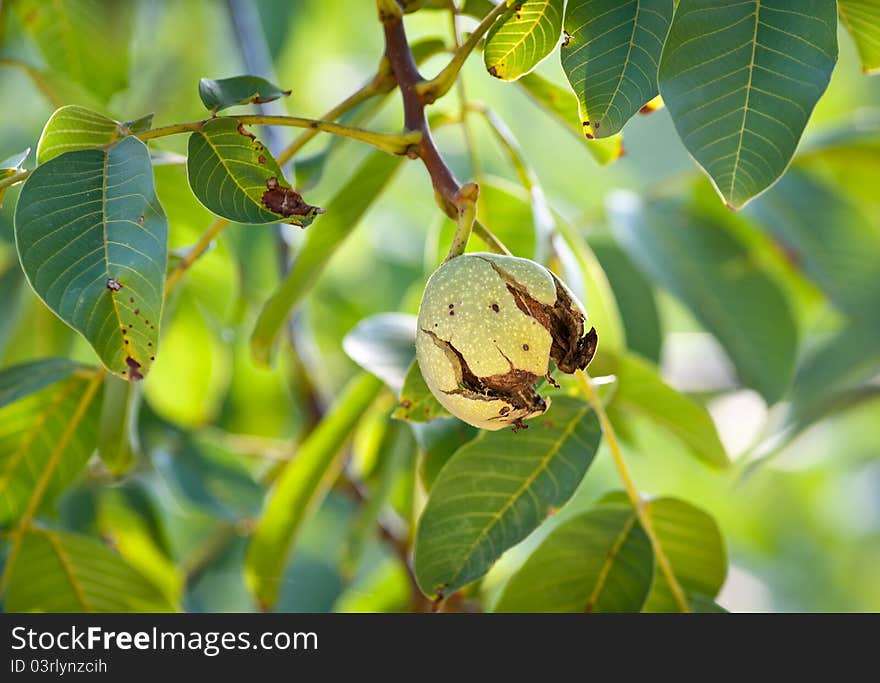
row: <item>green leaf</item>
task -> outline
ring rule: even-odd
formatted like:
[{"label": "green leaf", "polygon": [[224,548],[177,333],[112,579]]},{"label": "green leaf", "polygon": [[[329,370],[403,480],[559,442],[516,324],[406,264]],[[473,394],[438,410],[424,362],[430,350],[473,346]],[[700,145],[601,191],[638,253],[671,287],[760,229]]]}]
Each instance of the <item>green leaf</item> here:
[{"label": "green leaf", "polygon": [[362,320],[343,338],[343,348],[349,357],[364,369],[381,379],[396,393],[403,387],[406,374],[415,357],[415,340],[416,320],[415,316],[401,313],[381,313]]},{"label": "green leaf", "polygon": [[205,107],[214,114],[223,109],[233,106],[253,103],[258,104],[270,102],[291,94],[291,90],[283,90],[263,78],[249,75],[234,77],[216,80],[201,78],[199,84],[199,95]]},{"label": "green leaf", "polygon": [[161,612],[175,611],[176,607],[151,583],[113,551],[89,538],[78,534],[34,528],[29,528],[24,534],[21,547],[12,567],[5,607],[10,612]]},{"label": "green leaf", "polygon": [[37,162],[42,164],[66,152],[107,146],[116,142],[131,132],[124,124],[98,113],[77,105],[68,105],[55,110],[44,127],[37,148]]},{"label": "green leaf", "polygon": [[99,426],[98,443],[98,453],[103,463],[112,474],[118,476],[127,472],[133,464],[137,443],[137,416],[140,398],[138,384],[125,381],[109,374],[105,377],[103,397]]},{"label": "green leaf", "polygon": [[586,137],[579,113],[577,100],[570,91],[555,84],[532,72],[516,82],[540,107],[571,133],[585,144],[587,150],[600,165],[605,165],[623,156],[623,147],[622,136],[616,135],[597,140]]},{"label": "green leaf", "polygon": [[880,72],[880,5],[874,0],[838,0],[838,13],[841,21],[847,29],[856,45],[864,72],[868,74],[875,74]]},{"label": "green leaf", "polygon": [[514,10],[497,20],[490,29],[486,38],[483,55],[486,68],[491,75],[504,81],[513,81],[532,70],[549,55],[558,43],[562,28],[563,0],[526,0],[515,6]]},{"label": "green leaf", "polygon": [[37,45],[50,68],[85,87],[104,102],[128,84],[130,43],[135,5],[123,2],[102,2],[95,0],[56,0],[50,3],[39,0],[18,0],[15,4],[21,24]]},{"label": "green leaf", "polygon": [[245,560],[244,570],[246,583],[262,609],[271,608],[279,598],[281,578],[304,521],[323,501],[340,470],[342,447],[359,419],[382,389],[381,381],[369,374],[362,374],[350,383],[318,426],[300,446],[294,459],[287,463],[281,471],[251,540]]},{"label": "green leaf", "polygon": [[56,315],[86,338],[110,372],[133,381],[145,377],[155,357],[158,343],[167,255],[167,220],[155,192],[152,168],[146,146],[137,138],[127,137],[111,148],[71,151],[38,166],[23,185],[15,213],[15,233],[19,257],[32,288]]},{"label": "green leaf", "polygon": [[234,222],[256,224],[284,222],[301,226],[309,225],[321,209],[302,205],[302,214],[285,215],[269,210],[262,198],[270,189],[270,179],[275,178],[279,191],[290,188],[277,162],[265,146],[253,137],[234,117],[220,117],[208,121],[189,137],[187,169],[189,182],[194,194],[204,206],[217,215]]},{"label": "green leaf", "polygon": [[405,375],[402,388],[399,393],[399,404],[392,414],[392,418],[417,423],[428,422],[439,417],[450,417],[450,415],[434,396],[428,387],[421,373],[417,362],[413,359]]},{"label": "green leaf", "polygon": [[[780,288],[723,220],[679,202],[665,201],[643,205],[635,195],[620,193],[612,196],[609,207],[614,235],[623,248],[648,276],[667,289],[687,306],[704,328],[715,336],[728,354],[744,384],[755,389],[770,403],[783,397],[793,372],[797,345],[797,331],[790,307]],[[724,219],[734,219],[727,213]]]},{"label": "green leaf", "polygon": [[518,433],[512,431],[484,432],[476,439],[462,447],[440,471],[418,525],[415,544],[414,565],[419,586],[427,596],[448,596],[460,588],[484,575],[503,552],[523,539],[543,521],[549,509],[559,507],[569,499],[585,474],[598,448],[601,436],[598,420],[585,403],[569,397],[554,397],[553,404],[544,418],[532,421],[527,431]]},{"label": "green leaf", "polygon": [[516,574],[509,581],[493,611],[500,612],[639,612],[649,593],[654,575],[654,558],[650,541],[638,522],[635,511],[628,505],[605,505],[567,520],[554,529],[531,554]]},{"label": "green leaf", "polygon": [[401,163],[402,158],[375,151],[362,164],[329,203],[326,217],[322,219],[321,230],[309,230],[292,270],[279,288],[266,303],[258,318],[251,342],[252,351],[256,359],[264,363],[268,361],[273,348],[289,314],[300,302],[317,280],[329,260],[362,217],[388,184]]},{"label": "green leaf", "polygon": [[625,414],[641,415],[667,430],[687,446],[690,453],[708,465],[720,468],[728,466],[730,462],[718,435],[717,429],[709,413],[703,406],[664,383],[655,369],[647,362],[633,355],[621,357],[616,369],[618,385],[609,406]]},{"label": "green leaf", "polygon": [[154,113],[150,113],[131,121],[125,122],[123,125],[132,133],[137,133],[146,132],[152,128]]},{"label": "green leaf", "polygon": [[658,64],[673,13],[673,0],[569,0],[566,9],[564,28],[567,35],[561,50],[562,66],[580,104],[580,121],[586,134],[601,138],[617,134],[631,117],[658,94],[657,76]]},{"label": "green leaf", "polygon": [[665,46],[659,72],[660,91],[684,145],[712,180],[716,188],[729,207],[737,210],[770,186],[784,172],[793,155],[813,107],[826,89],[837,58],[835,3],[824,0],[751,0],[733,3],[722,0],[680,0]]},{"label": "green leaf", "polygon": [[823,182],[810,173],[793,168],[766,194],[750,206],[750,213],[763,223],[798,267],[823,290],[838,309],[857,317],[880,316],[876,306],[880,299],[880,234],[877,220],[872,223],[871,215],[858,204],[846,196],[843,189]]},{"label": "green leaf", "polygon": [[625,334],[627,348],[654,362],[659,362],[662,339],[660,318],[655,295],[650,285],[629,257],[611,239],[604,239],[590,244],[605,273],[617,303]]},{"label": "green leaf", "polygon": [[27,512],[32,516],[45,504],[55,499],[77,476],[93,452],[97,443],[99,404],[96,395],[102,383],[96,371],[59,359],[51,359],[14,367],[0,371],[0,525],[9,525]]},{"label": "green leaf", "polygon": [[[652,521],[654,531],[677,579],[693,609],[702,610],[707,598],[714,598],[721,589],[727,574],[727,557],[723,539],[716,523],[707,513],[684,501],[673,498],[661,498],[649,502],[644,508]],[[680,611],[662,572],[656,571],[650,594],[642,609],[646,612],[675,612]]]}]

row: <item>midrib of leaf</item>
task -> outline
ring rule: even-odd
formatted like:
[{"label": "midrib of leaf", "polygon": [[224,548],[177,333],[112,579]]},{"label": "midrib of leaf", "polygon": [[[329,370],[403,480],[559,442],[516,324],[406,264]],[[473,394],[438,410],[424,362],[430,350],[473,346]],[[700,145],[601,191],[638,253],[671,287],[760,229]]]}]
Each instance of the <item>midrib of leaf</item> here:
[{"label": "midrib of leaf", "polygon": [[[110,155],[108,151],[104,149],[103,163],[102,186],[102,200],[101,204],[102,216],[102,225],[104,256],[105,275],[108,279],[110,275],[109,269],[110,261],[108,243],[109,245],[107,205],[107,181],[109,170],[109,161]],[[124,326],[118,308],[116,296],[109,296],[117,322],[116,328]],[[134,351],[132,348],[130,355],[134,358]],[[123,347],[123,355],[126,351]],[[135,358],[139,363],[140,359]]]},{"label": "midrib of leaf", "polygon": [[520,38],[515,42],[509,50],[508,49],[498,61],[502,61],[506,59],[521,45],[525,42],[529,34],[539,23],[546,13],[546,11],[550,4],[551,0],[545,0],[542,9],[537,14],[535,20],[531,22],[531,27],[527,30],[523,31]]},{"label": "midrib of leaf", "polygon": [[462,559],[460,568],[446,584],[455,583],[470,559],[474,551],[488,534],[494,528],[504,515],[532,485],[537,477],[543,472],[551,459],[560,449],[568,437],[573,432],[581,418],[589,411],[589,406],[585,406],[576,413],[566,428],[548,451],[546,455],[542,457],[538,465],[526,479],[520,487],[504,504],[499,511],[493,514],[491,521],[485,526],[468,548]]},{"label": "midrib of leaf", "polygon": [[734,166],[731,175],[730,189],[727,196],[732,200],[734,196],[738,167],[741,155],[746,123],[749,111],[750,97],[752,89],[752,82],[755,63],[758,30],[760,23],[760,14],[761,0],[755,0],[755,10],[754,14],[755,20],[752,42],[748,78],[746,86],[746,97],[744,105],[736,152],[734,158]]},{"label": "midrib of leaf", "polygon": [[629,517],[618,535],[601,568],[598,576],[596,584],[585,606],[584,611],[588,613],[592,611],[607,581],[608,576],[626,539],[633,527],[637,518],[634,511]]},{"label": "midrib of leaf", "polygon": [[73,382],[67,381],[68,386],[58,392],[39,414],[32,427],[26,434],[23,439],[21,446],[10,459],[0,478],[0,489],[4,488],[10,477],[10,474],[17,466],[22,457],[26,454],[32,442],[56,408],[68,395],[77,385]]},{"label": "midrib of leaf", "polygon": [[636,0],[636,5],[633,25],[625,58],[624,58],[617,84],[612,91],[605,108],[601,116],[596,117],[596,121],[603,121],[610,110],[615,98],[619,92],[625,76],[630,60],[635,41],[635,36],[638,26],[640,10],[640,0]]},{"label": "midrib of leaf", "polygon": [[91,612],[94,611],[90,608],[83,589],[74,573],[69,559],[64,552],[63,548],[54,535],[41,529],[35,529],[32,531],[42,534],[50,545],[55,553],[64,572],[67,577],[73,591],[84,612]]}]

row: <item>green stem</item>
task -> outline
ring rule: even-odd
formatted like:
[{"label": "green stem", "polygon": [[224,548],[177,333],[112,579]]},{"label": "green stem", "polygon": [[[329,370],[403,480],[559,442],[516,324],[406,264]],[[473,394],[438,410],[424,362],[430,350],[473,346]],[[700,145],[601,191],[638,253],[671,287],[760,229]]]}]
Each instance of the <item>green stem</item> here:
[{"label": "green stem", "polygon": [[[362,141],[390,154],[403,155],[414,145],[418,145],[421,139],[421,134],[417,132],[398,134],[381,133],[324,120],[285,116],[257,115],[243,115],[232,117],[245,125],[272,125],[296,127],[325,132]],[[186,132],[200,130],[210,119],[182,123],[156,128],[137,134],[138,138],[144,141]]]},{"label": "green stem", "polygon": [[0,181],[0,193],[7,188],[25,180],[30,175],[31,171],[27,170],[22,170],[1,180]]},{"label": "green stem", "polygon": [[654,529],[652,520],[640,495],[624,458],[614,430],[603,404],[593,386],[591,378],[585,371],[577,370],[577,377],[588,402],[598,417],[601,427],[616,467],[624,485],[627,494],[643,529],[650,540],[658,567],[666,580],[675,601],[681,612],[691,612],[690,608],[685,597],[684,592],[673,571],[669,561]]},{"label": "green stem", "polygon": [[457,194],[455,202],[458,209],[458,222],[456,231],[447,256],[445,260],[448,261],[464,253],[476,219],[477,200],[479,195],[479,186],[474,183],[465,183]]},{"label": "green stem", "polygon": [[457,50],[447,66],[432,80],[422,82],[416,85],[416,92],[424,104],[430,104],[442,97],[453,87],[460,71],[468,57],[485,34],[498,18],[508,11],[511,0],[501,2],[490,12],[483,19],[469,36],[465,43]]},{"label": "green stem", "polygon": [[[462,130],[471,165],[471,173],[473,178],[478,181],[481,179],[483,170],[481,165],[476,142],[468,116],[469,103],[464,79],[463,75],[457,79],[457,90],[459,102],[459,113]],[[454,5],[450,9],[451,29],[456,52],[461,48],[461,42],[458,24],[458,17]]]}]

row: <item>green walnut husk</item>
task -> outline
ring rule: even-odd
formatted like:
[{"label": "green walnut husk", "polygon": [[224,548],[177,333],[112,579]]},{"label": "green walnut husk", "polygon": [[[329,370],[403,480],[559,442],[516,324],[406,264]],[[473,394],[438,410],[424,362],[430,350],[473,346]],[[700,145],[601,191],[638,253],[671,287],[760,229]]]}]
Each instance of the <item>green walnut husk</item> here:
[{"label": "green walnut husk", "polygon": [[596,351],[597,337],[594,327],[585,332],[586,314],[582,305],[563,282],[543,266],[527,259],[484,253],[469,253],[445,262],[428,280],[420,306],[416,339],[417,358],[421,372],[431,392],[450,413],[471,425],[493,431],[512,425],[515,429],[524,427],[524,420],[544,414],[551,401],[538,393],[537,386],[544,378],[552,383],[551,360],[560,371],[571,373],[588,365]]}]

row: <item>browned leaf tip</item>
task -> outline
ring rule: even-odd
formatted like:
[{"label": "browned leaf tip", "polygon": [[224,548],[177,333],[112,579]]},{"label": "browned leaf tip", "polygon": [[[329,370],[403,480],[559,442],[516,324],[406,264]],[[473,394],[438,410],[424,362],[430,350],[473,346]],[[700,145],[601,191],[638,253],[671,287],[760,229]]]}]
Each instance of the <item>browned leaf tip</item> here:
[{"label": "browned leaf tip", "polygon": [[266,180],[267,190],[263,193],[261,200],[264,206],[272,212],[286,217],[295,216],[305,216],[324,213],[322,209],[306,204],[301,195],[292,189],[281,186],[276,176]]},{"label": "browned leaf tip", "polygon": [[125,360],[126,364],[129,369],[129,376],[132,381],[138,381],[144,378],[143,374],[140,372],[141,364],[129,355]]}]

